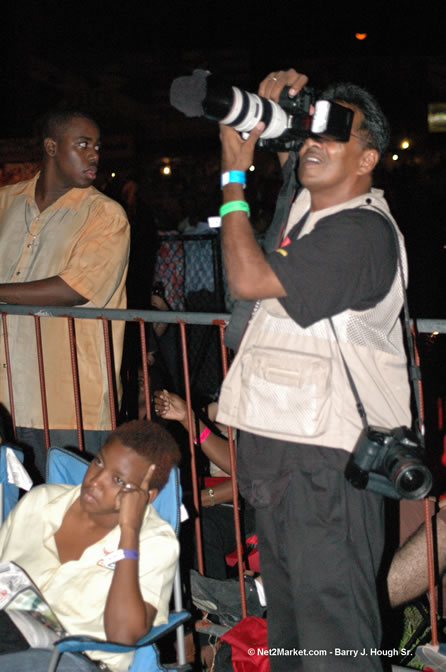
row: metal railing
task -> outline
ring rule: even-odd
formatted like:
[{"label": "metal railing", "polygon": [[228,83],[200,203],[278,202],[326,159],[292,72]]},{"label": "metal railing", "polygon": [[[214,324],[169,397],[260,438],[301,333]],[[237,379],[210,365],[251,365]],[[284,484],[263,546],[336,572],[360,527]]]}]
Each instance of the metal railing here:
[{"label": "metal railing", "polygon": [[[10,361],[8,337],[8,315],[33,316],[35,323],[36,345],[40,382],[45,441],[46,449],[50,447],[50,436],[51,422],[46,407],[45,368],[40,328],[40,319],[49,317],[67,319],[73,380],[78,441],[79,448],[83,450],[82,404],[78,374],[76,345],[74,333],[74,320],[80,319],[99,320],[103,323],[104,346],[107,368],[107,380],[110,403],[110,416],[112,429],[116,428],[118,413],[118,404],[116,396],[116,383],[112,361],[111,322],[122,321],[139,324],[140,365],[143,377],[145,411],[147,419],[151,419],[151,391],[149,367],[147,361],[147,346],[145,324],[159,322],[177,325],[179,330],[184,385],[189,431],[189,446],[191,465],[193,502],[196,514],[195,520],[198,566],[199,571],[203,574],[203,554],[201,538],[200,513],[200,494],[198,486],[196,451],[193,436],[193,408],[191,392],[187,335],[187,328],[191,325],[199,325],[218,330],[221,361],[221,380],[226,375],[228,367],[228,354],[223,341],[225,326],[231,316],[226,313],[197,313],[166,311],[150,311],[55,307],[49,306],[24,306],[2,305],[0,310],[3,330],[3,344],[7,371],[9,395],[8,405],[10,409],[13,426],[15,430],[13,387],[14,363]],[[242,617],[246,616],[246,605],[243,575],[243,545],[241,540],[235,462],[236,458],[232,432],[229,427],[228,438],[229,444],[237,554],[242,604]],[[446,319],[417,319],[416,323],[417,331],[433,335],[446,333]]]}]

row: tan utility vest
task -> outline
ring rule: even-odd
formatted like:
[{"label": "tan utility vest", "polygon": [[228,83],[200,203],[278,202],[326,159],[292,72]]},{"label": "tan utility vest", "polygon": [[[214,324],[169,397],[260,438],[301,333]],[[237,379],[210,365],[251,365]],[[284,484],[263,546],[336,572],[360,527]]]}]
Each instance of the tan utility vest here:
[{"label": "tan utility vest", "polygon": [[[267,437],[299,443],[320,445],[352,451],[362,427],[334,334],[327,318],[303,329],[291,319],[277,299],[266,299],[258,302],[236,356],[224,381],[219,401],[218,422]],[[366,411],[369,424],[389,428],[410,424],[410,394],[400,318],[403,300],[402,280],[399,268],[391,287],[385,298],[372,308],[362,311],[347,310],[332,318],[339,342]],[[319,219],[343,210],[361,207],[382,211],[390,218],[397,232],[404,274],[407,278],[407,264],[403,240],[380,189],[372,191],[343,204],[309,214],[299,238],[311,231]],[[293,206],[288,223],[295,222],[309,209],[309,193],[303,189]]]}]

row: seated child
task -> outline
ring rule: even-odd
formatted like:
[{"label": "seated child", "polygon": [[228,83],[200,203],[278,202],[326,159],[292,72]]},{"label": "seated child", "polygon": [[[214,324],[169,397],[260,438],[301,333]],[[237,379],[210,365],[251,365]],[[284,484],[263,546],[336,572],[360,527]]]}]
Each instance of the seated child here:
[{"label": "seated child", "polygon": [[[169,602],[179,551],[177,539],[171,526],[160,518],[151,503],[166,483],[172,466],[179,462],[179,449],[169,433],[157,424],[145,421],[132,421],[121,426],[111,434],[89,467],[81,485],[45,484],[33,488],[15,507],[0,530],[0,561],[14,561],[30,575],[69,634],[83,634],[132,645],[153,627],[167,622]],[[100,660],[113,671],[120,672],[128,669],[133,653],[113,654],[102,652],[88,652],[88,658],[81,654],[64,654],[57,670],[97,670],[96,662]],[[29,649],[0,655],[0,669],[46,672],[51,651],[44,649]],[[119,549],[123,551],[113,564],[107,562],[107,555]],[[0,631],[0,654],[4,639]]]}]

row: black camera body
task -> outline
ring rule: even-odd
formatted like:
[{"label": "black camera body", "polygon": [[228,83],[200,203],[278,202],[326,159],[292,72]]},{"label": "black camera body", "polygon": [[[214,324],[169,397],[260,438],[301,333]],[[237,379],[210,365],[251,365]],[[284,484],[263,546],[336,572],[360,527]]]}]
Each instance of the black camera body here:
[{"label": "black camera body", "polygon": [[309,135],[320,135],[343,143],[349,140],[353,116],[351,109],[328,100],[319,99],[315,90],[310,87],[304,87],[295,97],[288,97],[289,86],[283,89],[278,103],[228,84],[209,72],[196,69],[192,75],[175,79],[172,83],[170,91],[170,103],[188,117],[204,117],[233,127],[243,135],[248,133],[260,122],[266,124],[258,145],[273,151],[297,151]]},{"label": "black camera body", "polygon": [[362,431],[348,462],[345,472],[346,477],[357,489],[366,489],[396,499],[405,498],[415,500],[424,498],[429,492],[432,486],[432,474],[423,462],[424,451],[416,436],[408,427],[400,427],[390,430],[374,426],[369,426]]}]

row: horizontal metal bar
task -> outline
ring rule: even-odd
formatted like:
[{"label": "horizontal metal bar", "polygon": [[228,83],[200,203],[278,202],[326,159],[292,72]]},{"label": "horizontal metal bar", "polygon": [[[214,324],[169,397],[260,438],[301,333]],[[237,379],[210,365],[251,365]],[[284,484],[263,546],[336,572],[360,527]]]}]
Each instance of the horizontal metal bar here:
[{"label": "horizontal metal bar", "polygon": [[432,333],[436,332],[441,333],[446,333],[446,320],[434,318],[430,319],[421,318],[416,320],[417,329],[419,333]]},{"label": "horizontal metal bar", "polygon": [[142,320],[148,322],[154,322],[177,323],[181,321],[187,324],[210,325],[217,321],[229,321],[231,315],[227,313],[204,313],[177,311],[155,311],[128,309],[106,309],[42,306],[18,305],[5,304],[0,306],[0,312],[16,315],[36,315],[43,317],[71,316],[75,318],[87,318],[91,319],[104,318],[111,320],[122,320],[129,321]]},{"label": "horizontal metal bar", "polygon": [[[129,321],[142,320],[148,322],[154,322],[177,323],[181,321],[187,324],[207,325],[222,321],[228,322],[231,317],[231,313],[205,313],[178,311],[156,311],[129,309],[107,309],[43,306],[22,305],[0,304],[0,313],[19,315],[32,315],[36,314],[43,317],[71,316],[75,318],[104,318],[112,320],[122,320]],[[428,318],[419,318],[415,320],[418,332],[423,333],[446,333],[446,319]]]}]

